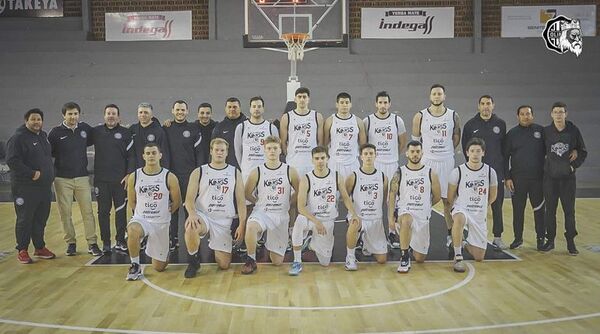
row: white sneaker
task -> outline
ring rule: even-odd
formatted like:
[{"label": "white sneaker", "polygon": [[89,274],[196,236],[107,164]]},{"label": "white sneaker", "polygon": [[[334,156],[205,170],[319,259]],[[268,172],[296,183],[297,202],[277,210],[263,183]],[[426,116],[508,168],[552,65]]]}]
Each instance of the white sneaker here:
[{"label": "white sneaker", "polygon": [[466,271],[466,266],[463,260],[463,259],[462,255],[459,255],[455,256],[455,261],[453,266],[453,270],[456,272],[462,273]]},{"label": "white sneaker", "polygon": [[495,237],[492,244],[496,249],[500,250],[504,250],[508,248],[508,246],[504,243],[502,239],[498,237]]},{"label": "white sneaker", "polygon": [[358,270],[357,262],[356,258],[347,258],[345,264],[345,269],[348,271],[354,271]]},{"label": "white sneaker", "polygon": [[402,259],[401,259],[399,267],[397,268],[397,272],[400,273],[408,273],[410,269],[411,265],[411,260],[409,255],[406,260]]}]

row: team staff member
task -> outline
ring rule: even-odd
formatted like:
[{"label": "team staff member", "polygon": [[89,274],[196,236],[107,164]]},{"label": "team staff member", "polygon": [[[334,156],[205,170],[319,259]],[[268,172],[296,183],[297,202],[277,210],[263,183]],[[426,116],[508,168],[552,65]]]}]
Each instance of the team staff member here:
[{"label": "team staff member", "polygon": [[[241,112],[241,104],[239,99],[235,97],[231,97],[226,100],[225,111],[226,116],[223,120],[215,126],[212,135],[212,139],[221,138],[228,142],[233,147],[235,132],[238,124],[240,124],[248,118]],[[240,167],[235,154],[235,150],[231,147],[228,151],[226,163],[239,169]]]},{"label": "team staff member", "polygon": [[533,108],[528,105],[522,105],[517,109],[518,125],[508,131],[504,145],[505,167],[505,184],[511,192],[513,211],[513,222],[514,240],[510,246],[511,250],[521,247],[523,243],[524,212],[528,195],[533,209],[537,244],[537,250],[541,249],[544,243],[545,228],[544,224],[545,204],[543,194],[543,170],[545,154],[545,150],[543,134],[544,130],[542,126],[533,123]]},{"label": "team staff member", "polygon": [[493,232],[494,236],[493,245],[498,249],[507,249],[501,237],[503,230],[503,221],[502,210],[504,195],[504,188],[503,184],[504,176],[504,166],[503,147],[506,134],[506,123],[492,112],[495,106],[493,99],[490,95],[484,95],[479,98],[478,105],[478,113],[471,119],[465,123],[462,135],[462,149],[467,161],[466,145],[473,136],[484,140],[486,147],[486,151],[482,161],[491,166],[496,172],[498,179],[498,188],[497,199],[491,204],[493,219]]},{"label": "team staff member", "polygon": [[109,104],[104,109],[104,123],[93,128],[93,142],[95,147],[94,170],[94,184],[98,208],[98,219],[100,230],[100,234],[103,244],[103,253],[109,253],[111,249],[110,215],[113,204],[115,209],[116,242],[115,249],[122,251],[127,251],[127,245],[125,241],[126,219],[126,196],[125,187],[127,179],[127,171],[128,161],[135,159],[132,135],[129,129],[120,125],[120,112],[118,106],[114,104]]},{"label": "team staff member", "polygon": [[29,244],[32,240],[35,248],[34,256],[50,260],[56,256],[45,247],[44,232],[50,210],[51,196],[51,186],[54,179],[54,171],[51,153],[51,148],[46,133],[42,131],[43,119],[43,112],[38,109],[31,109],[24,114],[25,124],[17,129],[14,135],[7,142],[7,163],[11,171],[11,186],[16,216],[16,224],[15,228],[17,256],[19,262],[26,264],[33,262],[28,253]]},{"label": "team staff member", "polygon": [[158,145],[162,155],[161,165],[166,168],[170,168],[170,154],[167,139],[158,119],[153,116],[153,106],[149,103],[139,103],[137,110],[138,123],[134,124],[129,128],[132,133],[134,142],[134,147],[136,154],[136,159],[129,163],[128,173],[130,173],[145,166],[145,162],[143,158],[143,151],[145,146],[149,143],[155,143]]},{"label": "team staff member", "polygon": [[52,147],[52,154],[55,159],[56,176],[54,184],[59,212],[65,234],[64,238],[67,244],[66,256],[76,256],[76,240],[75,231],[72,220],[72,208],[73,198],[74,196],[79,206],[84,226],[85,234],[88,245],[88,253],[97,256],[102,255],[102,251],[98,248],[94,217],[92,210],[91,188],[89,181],[87,167],[88,163],[87,156],[87,147],[93,144],[92,135],[93,129],[86,122],[80,122],[80,106],[73,102],[67,102],[62,109],[62,113],[64,120],[61,125],[53,128],[48,135],[48,139]]},{"label": "team staff member", "polygon": [[554,240],[556,236],[556,212],[559,198],[564,212],[567,247],[569,254],[574,256],[579,253],[575,246],[574,239],[577,234],[575,216],[576,169],[582,165],[588,155],[580,130],[571,122],[566,120],[567,116],[567,105],[561,102],[555,102],[552,107],[551,116],[553,120],[552,124],[544,128],[544,138],[546,149],[546,158],[544,168],[544,194],[546,201],[546,214],[545,219],[547,240],[542,250],[549,251],[554,248]]},{"label": "team staff member", "polygon": [[202,159],[200,162],[201,165],[209,162],[210,154],[209,156],[210,148],[210,138],[212,137],[212,133],[215,127],[219,123],[212,119],[212,105],[209,103],[203,103],[199,105],[198,110],[197,116],[198,120],[194,123],[200,128],[201,135],[205,140],[201,141],[200,146],[201,144]]}]

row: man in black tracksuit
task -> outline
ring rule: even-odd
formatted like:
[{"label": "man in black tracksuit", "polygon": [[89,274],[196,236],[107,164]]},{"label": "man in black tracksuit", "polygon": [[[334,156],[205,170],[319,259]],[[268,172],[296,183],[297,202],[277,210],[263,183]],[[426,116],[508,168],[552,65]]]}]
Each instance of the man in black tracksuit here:
[{"label": "man in black tracksuit", "polygon": [[[201,143],[203,139],[200,132],[200,128],[194,124],[187,121],[186,118],[189,112],[187,102],[180,100],[174,102],[172,109],[172,113],[175,120],[164,125],[163,128],[167,136],[170,150],[170,171],[176,175],[179,183],[183,201],[185,200],[190,173],[202,164],[202,148]],[[179,230],[179,213],[183,211],[186,220],[188,216],[187,210],[181,208],[172,214],[170,225],[170,249],[173,250],[179,246],[178,240]]]},{"label": "man in black tracksuit", "polygon": [[199,163],[200,165],[205,164],[210,162],[210,142],[212,135],[213,130],[218,123],[212,119],[212,105],[209,103],[201,103],[198,108],[198,114],[197,116],[198,120],[193,123],[200,128],[201,135],[203,139],[200,144],[202,148],[202,158]]},{"label": "man in black tracksuit", "polygon": [[505,161],[505,182],[512,195],[514,241],[510,244],[511,249],[521,248],[523,241],[524,212],[528,195],[533,210],[537,243],[537,249],[541,251],[545,240],[545,228],[544,223],[545,205],[543,193],[543,169],[545,156],[544,131],[543,127],[533,122],[533,110],[531,106],[524,105],[517,108],[517,113],[519,124],[510,130],[506,136],[504,151]]},{"label": "man in black tracksuit", "polygon": [[127,251],[127,244],[125,240],[126,220],[126,193],[124,187],[127,181],[127,175],[128,161],[135,158],[132,135],[129,129],[119,125],[119,118],[120,114],[118,106],[109,103],[104,110],[104,123],[93,128],[93,140],[95,147],[94,170],[94,184],[98,207],[98,219],[101,238],[103,242],[103,253],[110,253],[111,247],[110,215],[113,204],[115,209],[116,243],[115,249],[122,251]]},{"label": "man in black tracksuit", "polygon": [[546,150],[546,158],[544,168],[544,192],[546,203],[546,214],[545,219],[547,240],[542,250],[549,251],[553,249],[556,235],[556,212],[559,198],[564,212],[567,248],[570,255],[577,255],[578,251],[574,242],[574,238],[577,234],[575,216],[576,169],[582,165],[588,155],[580,130],[571,122],[566,120],[567,116],[567,106],[561,102],[555,102],[552,107],[551,116],[553,120],[552,124],[544,128],[544,135]]},{"label": "man in black tracksuit", "polygon": [[153,117],[153,108],[151,104],[147,103],[140,103],[137,109],[138,123],[134,124],[129,128],[132,134],[134,142],[134,147],[136,155],[136,160],[129,163],[128,173],[131,173],[137,169],[146,166],[142,156],[145,145],[151,142],[156,143],[160,148],[161,154],[162,152],[161,166],[168,169],[170,166],[170,153],[166,135],[157,118]]},{"label": "man in black tracksuit", "polygon": [[464,125],[462,137],[462,147],[466,160],[466,145],[469,140],[474,137],[483,139],[486,145],[486,150],[483,162],[491,166],[496,172],[498,180],[497,199],[491,205],[493,217],[493,230],[494,238],[493,245],[498,249],[507,249],[506,245],[502,241],[501,236],[503,232],[503,221],[502,210],[504,195],[504,164],[503,149],[506,132],[506,122],[493,114],[494,104],[492,97],[488,95],[484,95],[480,97],[478,104],[478,113]]},{"label": "man in black tracksuit", "polygon": [[234,97],[227,98],[225,109],[226,117],[215,126],[211,138],[224,138],[229,144],[228,156],[226,160],[227,164],[232,165],[239,169],[240,167],[235,155],[234,142],[236,126],[248,118],[241,112],[241,104],[238,98]]},{"label": "man in black tracksuit", "polygon": [[32,109],[25,113],[25,125],[18,128],[13,136],[7,142],[7,163],[10,169],[11,187],[16,215],[16,223],[15,227],[17,256],[20,263],[33,263],[28,253],[29,244],[32,240],[35,248],[34,256],[51,260],[55,255],[45,247],[44,232],[47,220],[50,212],[51,200],[51,188],[54,177],[54,170],[51,152],[51,147],[46,134],[42,129],[43,121],[43,112],[38,109]]}]

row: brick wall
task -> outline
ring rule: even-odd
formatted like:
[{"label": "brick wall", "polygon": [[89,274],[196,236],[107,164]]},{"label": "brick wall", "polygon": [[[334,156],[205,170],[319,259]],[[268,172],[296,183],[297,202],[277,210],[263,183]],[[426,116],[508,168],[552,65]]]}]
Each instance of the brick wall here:
[{"label": "brick wall", "polygon": [[81,4],[82,0],[63,0],[63,12],[65,17],[81,17],[82,15],[82,8]]},{"label": "brick wall", "polygon": [[208,0],[170,0],[166,1],[156,0],[140,0],[136,1],[120,0],[92,0],[92,30],[94,39],[99,40],[104,40],[105,36],[105,29],[104,14],[114,12],[154,11],[175,11],[192,10],[192,39],[208,39]]}]

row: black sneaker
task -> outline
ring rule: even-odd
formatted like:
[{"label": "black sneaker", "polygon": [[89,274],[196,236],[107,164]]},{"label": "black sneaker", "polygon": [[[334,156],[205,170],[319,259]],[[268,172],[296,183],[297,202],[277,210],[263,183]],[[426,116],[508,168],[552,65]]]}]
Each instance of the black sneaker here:
[{"label": "black sneaker", "polygon": [[112,253],[112,251],[110,243],[103,243],[102,253],[107,255]]},{"label": "black sneaker", "polygon": [[147,237],[145,237],[141,240],[140,245],[140,250],[144,250],[146,249],[147,241]]},{"label": "black sneaker", "polygon": [[138,263],[132,263],[129,269],[126,279],[128,281],[133,281],[137,280],[142,276],[141,267]]},{"label": "black sneaker", "polygon": [[119,251],[126,252],[128,251],[128,247],[126,242],[124,241],[117,241],[115,246],[114,248]]},{"label": "black sneaker", "polygon": [[179,243],[178,238],[174,238],[170,240],[169,245],[169,250],[172,251],[177,250],[175,249],[179,248]]},{"label": "black sneaker", "polygon": [[254,273],[257,269],[257,265],[255,260],[250,257],[248,257],[244,265],[242,266],[241,273],[245,275]]},{"label": "black sneaker", "polygon": [[191,261],[188,265],[185,271],[184,276],[186,278],[194,278],[199,270],[201,265],[199,261]]},{"label": "black sneaker", "polygon": [[512,249],[516,249],[521,248],[523,244],[523,240],[522,239],[518,240],[516,239],[510,244],[509,248]]},{"label": "black sneaker", "polygon": [[542,249],[539,249],[543,252],[547,252],[555,248],[555,246],[554,241],[548,240],[542,247]]},{"label": "black sneaker", "polygon": [[103,255],[103,253],[100,249],[96,243],[89,245],[88,249],[88,253],[93,255],[94,256],[99,256]]},{"label": "black sneaker", "polygon": [[237,246],[237,252],[240,253],[246,253],[247,251],[246,245],[244,240],[242,243]]},{"label": "black sneaker", "polygon": [[568,238],[567,241],[567,247],[569,254],[569,255],[574,256],[578,255],[579,253],[575,245],[574,240],[573,238]]},{"label": "black sneaker", "polygon": [[393,249],[399,249],[400,247],[400,241],[398,235],[394,233],[389,233],[388,240],[389,246]]},{"label": "black sneaker", "polygon": [[544,245],[545,239],[544,237],[540,238],[537,238],[536,241],[536,247],[538,251],[542,251]]},{"label": "black sneaker", "polygon": [[66,252],[66,256],[75,256],[77,254],[76,249],[76,245],[75,243],[71,243],[70,245],[69,243]]}]

